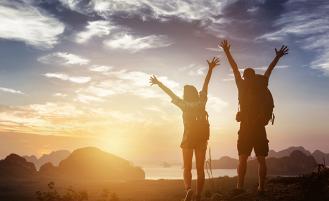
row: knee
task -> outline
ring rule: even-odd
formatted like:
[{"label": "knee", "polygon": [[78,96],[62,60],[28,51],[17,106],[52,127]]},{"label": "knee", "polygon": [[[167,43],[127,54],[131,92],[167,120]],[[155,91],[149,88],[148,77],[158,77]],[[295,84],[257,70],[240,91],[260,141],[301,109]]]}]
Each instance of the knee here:
[{"label": "knee", "polygon": [[266,162],[265,158],[261,157],[262,158],[257,158],[258,162],[259,165],[265,167],[266,167]]},{"label": "knee", "polygon": [[184,167],[184,174],[186,175],[191,174],[191,172],[192,168],[188,166],[186,167]]}]

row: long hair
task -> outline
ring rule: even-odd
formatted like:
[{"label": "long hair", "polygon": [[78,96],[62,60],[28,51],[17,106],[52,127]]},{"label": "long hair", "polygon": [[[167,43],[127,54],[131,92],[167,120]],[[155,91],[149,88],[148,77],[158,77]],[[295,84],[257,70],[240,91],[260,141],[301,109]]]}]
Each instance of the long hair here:
[{"label": "long hair", "polygon": [[245,80],[249,80],[255,77],[255,70],[251,68],[246,68],[243,73],[243,76]]},{"label": "long hair", "polygon": [[194,86],[190,85],[185,85],[184,88],[184,93],[183,98],[185,101],[194,102],[199,100],[199,95],[197,90]]}]

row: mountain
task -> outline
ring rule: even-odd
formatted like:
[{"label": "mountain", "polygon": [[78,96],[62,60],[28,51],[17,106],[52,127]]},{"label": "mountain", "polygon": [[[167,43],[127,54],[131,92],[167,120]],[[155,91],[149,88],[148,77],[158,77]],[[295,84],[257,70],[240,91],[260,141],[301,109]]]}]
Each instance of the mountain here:
[{"label": "mountain", "polygon": [[[315,170],[316,166],[317,168],[317,163],[313,156],[305,154],[304,152],[298,150],[294,150],[289,156],[287,156],[279,158],[266,158],[268,175],[298,175],[303,174],[310,173]],[[248,162],[248,174],[252,176],[257,175],[258,164],[257,160],[251,160],[249,161]]]},{"label": "mountain", "polygon": [[273,150],[270,150],[268,155],[269,159],[270,157],[277,158],[281,158],[287,156],[289,156],[293,151],[297,150],[304,153],[306,155],[311,155],[311,152],[310,152],[303,147],[301,146],[293,146],[288,148],[277,152]]},{"label": "mountain", "polygon": [[238,160],[227,156],[224,156],[217,160],[212,160],[212,168],[215,169],[233,169],[237,168],[238,162]]},{"label": "mountain", "polygon": [[327,166],[329,163],[329,154],[327,153],[325,153],[319,150],[315,150],[312,154],[312,155],[319,164],[323,164],[325,162]]},{"label": "mountain", "polygon": [[1,160],[0,161],[0,177],[1,179],[6,178],[14,179],[29,178],[37,175],[37,171],[33,163],[27,161],[22,157],[16,154],[9,154],[5,159]]},{"label": "mountain", "polygon": [[48,177],[58,177],[73,180],[137,180],[144,179],[145,175],[144,171],[140,167],[135,167],[128,161],[109,153],[100,150],[100,149],[93,147],[86,147],[74,151],[65,159],[61,161],[57,167],[49,163],[47,163],[40,167],[40,175]]},{"label": "mountain", "polygon": [[58,165],[60,161],[61,161],[69,156],[70,152],[66,150],[57,150],[59,151],[54,151],[48,154],[46,154],[42,155],[39,159],[35,156],[34,155],[30,156],[23,156],[27,161],[32,162],[34,163],[37,169],[38,169],[44,164],[49,162],[56,166]]}]

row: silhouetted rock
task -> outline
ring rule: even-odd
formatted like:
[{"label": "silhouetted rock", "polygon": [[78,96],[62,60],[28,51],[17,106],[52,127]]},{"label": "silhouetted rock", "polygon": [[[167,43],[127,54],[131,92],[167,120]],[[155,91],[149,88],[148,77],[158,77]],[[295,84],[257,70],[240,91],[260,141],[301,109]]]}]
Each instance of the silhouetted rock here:
[{"label": "silhouetted rock", "polygon": [[329,163],[329,154],[327,153],[325,153],[319,150],[317,150],[313,152],[312,155],[315,159],[318,162],[316,163],[323,164],[325,162],[327,166]]},{"label": "silhouetted rock", "polygon": [[42,165],[47,163],[49,162],[56,166],[58,165],[60,161],[61,161],[69,156],[70,152],[66,150],[57,150],[59,151],[54,151],[48,154],[43,154],[39,159],[34,156],[35,155],[29,156],[23,156],[27,161],[32,162],[34,163],[37,169],[39,169]]},{"label": "silhouetted rock", "polygon": [[236,169],[238,164],[238,160],[227,156],[224,156],[217,160],[212,160],[212,168],[215,169]]},{"label": "silhouetted rock", "polygon": [[4,178],[17,179],[31,177],[35,176],[37,173],[36,169],[33,163],[27,161],[22,157],[16,154],[9,154],[5,159],[1,160],[0,161],[0,178]]},{"label": "silhouetted rock", "polygon": [[296,146],[298,147],[293,146],[288,148],[277,152],[273,150],[270,150],[268,156],[269,158],[273,157],[274,158],[281,158],[286,156],[290,156],[290,155],[293,151],[297,150],[304,153],[306,155],[311,155],[311,152],[310,152],[303,147],[301,146]]},{"label": "silhouetted rock", "polygon": [[[297,175],[310,173],[315,170],[317,166],[317,162],[316,161],[311,155],[307,155],[299,150],[295,150],[288,156],[280,158],[268,158],[266,159],[268,172],[268,175]],[[258,164],[257,160],[250,160],[252,161],[248,161],[248,172],[249,176],[253,176],[257,175],[257,170]]]},{"label": "silhouetted rock", "polygon": [[60,162],[58,167],[55,167],[49,164],[46,164],[40,168],[40,172],[43,176],[52,177],[59,177],[72,180],[139,180],[145,178],[145,173],[141,168],[135,167],[128,161],[109,153],[104,152],[97,148],[93,147],[87,147],[73,151],[67,158]]}]

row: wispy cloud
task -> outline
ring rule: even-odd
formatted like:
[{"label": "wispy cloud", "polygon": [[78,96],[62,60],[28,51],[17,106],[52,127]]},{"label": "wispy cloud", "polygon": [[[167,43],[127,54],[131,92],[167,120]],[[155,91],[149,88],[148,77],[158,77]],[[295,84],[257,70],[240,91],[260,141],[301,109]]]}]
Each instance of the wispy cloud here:
[{"label": "wispy cloud", "polygon": [[89,69],[90,71],[99,72],[107,72],[111,70],[112,69],[114,68],[111,66],[97,65],[92,65]]},{"label": "wispy cloud", "polygon": [[[123,70],[118,70],[106,72],[102,72],[104,77],[89,83],[89,85],[80,89],[76,90],[77,99],[84,103],[93,102],[97,102],[104,101],[104,98],[115,95],[132,95],[144,98],[162,98],[165,96],[159,91],[154,89],[150,86],[149,82],[150,74],[140,71],[129,71],[125,69]],[[167,77],[161,76],[158,78],[165,83],[169,88],[176,90],[179,85],[177,82],[170,80]],[[95,96],[97,98],[91,98]]]},{"label": "wispy cloud", "polygon": [[152,35],[140,37],[134,36],[130,34],[126,33],[122,34],[120,34],[115,36],[113,39],[105,40],[104,43],[105,46],[112,49],[116,49],[127,50],[133,53],[137,52],[142,50],[169,46],[172,44],[166,36],[160,35]]},{"label": "wispy cloud", "polygon": [[111,30],[115,27],[112,25],[111,25],[109,21],[106,21],[101,20],[97,21],[90,21],[86,27],[84,31],[78,33],[75,38],[76,42],[80,43],[84,43],[94,37],[102,37],[110,34]]},{"label": "wispy cloud", "polygon": [[217,21],[216,17],[222,13],[222,9],[227,3],[233,1],[217,1],[213,0],[209,1],[189,0],[165,1],[151,0],[142,0],[138,1],[124,0],[116,1],[118,0],[93,0],[89,2],[84,3],[80,1],[64,0],[60,0],[65,6],[73,10],[83,13],[90,13],[95,12],[103,17],[108,18],[116,14],[120,13],[124,13],[128,16],[137,16],[145,20],[150,18],[155,19],[167,20],[171,17],[177,17],[183,20],[189,21],[196,20],[209,21],[209,20],[214,22]]},{"label": "wispy cloud", "polygon": [[57,52],[55,53],[49,54],[38,58],[38,61],[47,64],[51,64],[68,65],[84,65],[89,63],[89,59],[87,59],[77,55],[65,52]]},{"label": "wispy cloud", "polygon": [[57,44],[59,40],[59,35],[63,34],[64,28],[64,24],[55,18],[47,14],[43,11],[38,8],[34,7],[28,2],[32,1],[16,1],[2,0],[0,3],[0,38],[11,40],[22,41],[30,45],[35,46],[39,48],[50,48]]},{"label": "wispy cloud", "polygon": [[201,76],[205,75],[207,68],[204,66],[197,65],[195,64],[190,64],[190,65],[183,67],[179,68],[178,70],[186,73],[191,76]]},{"label": "wispy cloud", "polygon": [[285,5],[285,12],[276,22],[275,27],[278,29],[273,32],[267,33],[257,38],[257,40],[263,39],[268,40],[287,40],[294,36],[294,41],[304,49],[309,51],[313,51],[317,53],[317,55],[311,63],[311,68],[318,69],[324,72],[325,75],[329,75],[329,59],[328,55],[329,47],[329,38],[328,34],[329,30],[329,17],[328,12],[329,6],[328,1],[321,1],[323,0],[315,2],[311,1],[304,1],[302,5],[299,1],[288,1]]},{"label": "wispy cloud", "polygon": [[54,93],[53,96],[58,97],[67,97],[67,94],[60,93],[58,92],[59,93]]},{"label": "wispy cloud", "polygon": [[24,94],[22,91],[9,88],[1,87],[0,86],[0,91],[14,94]]},{"label": "wispy cloud", "polygon": [[48,73],[44,74],[44,76],[50,78],[54,78],[66,81],[69,81],[74,83],[83,84],[88,82],[92,79],[90,77],[84,76],[70,76],[66,74],[62,73]]}]

